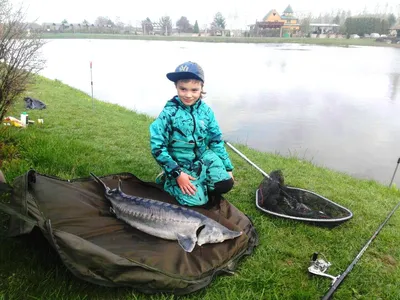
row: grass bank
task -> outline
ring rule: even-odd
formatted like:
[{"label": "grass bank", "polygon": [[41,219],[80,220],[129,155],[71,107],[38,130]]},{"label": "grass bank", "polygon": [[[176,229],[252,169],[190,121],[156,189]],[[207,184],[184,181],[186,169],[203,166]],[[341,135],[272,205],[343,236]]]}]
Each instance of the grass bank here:
[{"label": "grass bank", "polygon": [[214,43],[275,43],[279,44],[286,43],[305,44],[346,47],[353,46],[375,46],[396,47],[400,47],[400,44],[389,44],[381,42],[376,42],[375,39],[347,39],[319,38],[274,38],[252,37],[233,37],[203,36],[199,37],[195,36],[149,36],[122,34],[101,34],[79,33],[45,33],[41,36],[45,39],[114,39],[137,40],[177,41],[205,42]]},{"label": "grass bank", "polygon": [[[268,153],[259,152],[240,145],[235,146],[266,171],[281,168],[285,175],[287,184],[316,192],[352,210],[354,218],[334,229],[321,228],[294,221],[270,218],[255,208],[255,191],[263,176],[233,152],[229,151],[235,167],[236,187],[226,196],[234,205],[251,217],[259,233],[260,243],[253,254],[240,262],[236,276],[218,276],[208,288],[179,299],[320,299],[330,287],[330,279],[308,275],[307,269],[313,251],[322,252],[332,264],[329,273],[335,275],[343,272],[400,199],[400,192],[395,189],[390,189],[373,181],[361,180],[299,160],[295,157],[286,158]],[[91,171],[99,175],[129,171],[144,180],[153,180],[160,170],[150,154],[148,127],[153,119],[149,117],[112,104],[96,101],[93,109],[91,97],[60,82],[38,77],[37,81],[25,94],[47,103],[47,109],[40,111],[28,111],[32,120],[44,118],[44,124],[22,129],[0,126],[0,152],[1,168],[9,182],[32,167],[39,172],[64,178],[88,177]],[[171,295],[146,296],[126,288],[117,289],[100,287],[79,280],[70,273],[50,248],[35,237],[11,239],[5,238],[7,219],[3,213],[0,219],[0,299],[177,299]],[[340,287],[335,295],[337,299],[400,299],[398,292],[400,251],[398,244],[400,237],[400,217],[398,212],[384,228]],[[24,110],[22,97],[9,114],[17,117]]]}]

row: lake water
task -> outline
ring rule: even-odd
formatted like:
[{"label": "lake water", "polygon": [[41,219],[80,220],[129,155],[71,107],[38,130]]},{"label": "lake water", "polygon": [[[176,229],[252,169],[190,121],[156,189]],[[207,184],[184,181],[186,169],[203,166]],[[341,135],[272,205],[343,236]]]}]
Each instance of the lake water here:
[{"label": "lake water", "polygon": [[[47,61],[46,67],[40,74],[52,79],[58,79],[91,95],[91,81],[90,62],[92,62],[93,94],[97,99],[118,104],[156,117],[166,103],[176,92],[173,84],[164,76],[180,63],[189,60],[198,62],[205,71],[205,90],[207,94],[205,100],[214,110],[226,139],[242,143],[259,150],[278,153],[285,156],[294,155],[319,165],[345,172],[359,178],[371,178],[386,184],[390,183],[400,152],[400,49],[380,47],[331,47],[290,44],[245,44],[112,40],[51,40],[43,47],[43,54]],[[394,182],[400,187],[400,174],[397,174]]]}]

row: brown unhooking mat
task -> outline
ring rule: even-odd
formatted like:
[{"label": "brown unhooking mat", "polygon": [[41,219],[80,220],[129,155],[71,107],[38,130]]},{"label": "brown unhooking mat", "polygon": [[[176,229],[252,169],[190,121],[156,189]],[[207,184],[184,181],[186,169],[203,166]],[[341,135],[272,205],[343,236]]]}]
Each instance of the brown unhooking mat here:
[{"label": "brown unhooking mat", "polygon": [[[185,252],[176,241],[164,240],[142,232],[117,219],[109,213],[110,204],[106,200],[100,187],[92,178],[81,178],[68,181],[30,171],[14,180],[10,207],[21,214],[11,214],[9,236],[16,236],[30,233],[34,226],[38,226],[46,238],[59,254],[63,262],[73,274],[79,278],[95,284],[112,287],[129,286],[145,293],[170,292],[179,295],[191,293],[209,285],[215,275],[222,273],[232,273],[236,268],[238,260],[245,255],[250,255],[258,242],[257,234],[250,219],[226,200],[222,200],[219,208],[209,210],[194,208],[198,211],[234,230],[241,230],[246,233],[235,239],[216,244],[197,245],[191,253]],[[100,177],[111,188],[117,187],[118,179],[123,180],[123,191],[127,194],[163,201],[176,204],[175,200],[154,183],[145,182],[128,172]]]}]

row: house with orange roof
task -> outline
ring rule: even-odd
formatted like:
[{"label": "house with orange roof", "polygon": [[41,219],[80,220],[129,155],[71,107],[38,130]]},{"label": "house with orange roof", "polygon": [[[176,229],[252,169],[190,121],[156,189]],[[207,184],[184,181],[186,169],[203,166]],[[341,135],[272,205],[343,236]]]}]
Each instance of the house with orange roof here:
[{"label": "house with orange roof", "polygon": [[284,31],[287,30],[291,33],[294,33],[300,30],[300,28],[299,19],[294,16],[294,13],[292,8],[290,4],[289,4],[287,8],[284,11],[281,17],[282,21],[283,19],[285,23],[283,26]]},{"label": "house with orange roof", "polygon": [[270,36],[274,36],[279,35],[280,37],[285,36],[289,36],[294,33],[300,30],[299,19],[294,16],[294,12],[290,4],[284,11],[282,15],[279,14],[276,9],[272,9],[263,17],[262,21],[258,22],[250,27],[258,37],[260,35]]}]

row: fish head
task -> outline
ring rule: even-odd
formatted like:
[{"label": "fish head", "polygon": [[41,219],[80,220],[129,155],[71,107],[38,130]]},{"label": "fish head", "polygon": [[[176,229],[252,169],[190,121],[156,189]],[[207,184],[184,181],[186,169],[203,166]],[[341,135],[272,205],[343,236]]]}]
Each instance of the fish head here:
[{"label": "fish head", "polygon": [[206,225],[204,226],[199,229],[197,239],[197,244],[200,246],[204,244],[211,243],[219,243],[229,239],[233,239],[241,235],[242,233],[243,232],[234,231],[230,230],[227,228],[219,224],[216,224],[220,226]]}]

